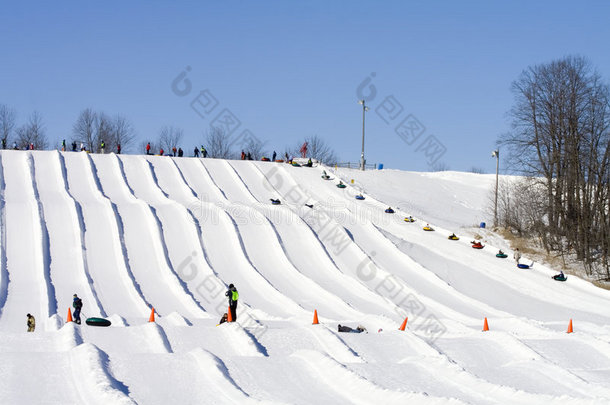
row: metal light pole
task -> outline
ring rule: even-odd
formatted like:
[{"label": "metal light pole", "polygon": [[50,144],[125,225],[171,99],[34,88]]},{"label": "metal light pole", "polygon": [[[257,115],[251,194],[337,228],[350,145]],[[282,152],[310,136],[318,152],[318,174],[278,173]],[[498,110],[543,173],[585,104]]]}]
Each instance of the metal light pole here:
[{"label": "metal light pole", "polygon": [[492,152],[492,157],[496,157],[496,177],[495,194],[494,215],[494,227],[497,227],[498,219],[497,211],[498,193],[498,181],[499,161],[499,149],[496,150]]},{"label": "metal light pole", "polygon": [[364,100],[359,100],[359,105],[360,103],[363,107],[363,111],[362,128],[362,141],[361,162],[361,170],[364,171],[365,169],[364,147],[365,131],[365,114],[369,109],[370,108],[365,105],[365,100],[363,99]]}]

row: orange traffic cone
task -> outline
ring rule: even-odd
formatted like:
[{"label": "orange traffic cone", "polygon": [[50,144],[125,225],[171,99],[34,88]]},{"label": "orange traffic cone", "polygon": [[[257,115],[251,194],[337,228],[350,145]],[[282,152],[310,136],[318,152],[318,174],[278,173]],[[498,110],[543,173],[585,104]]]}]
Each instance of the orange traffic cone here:
[{"label": "orange traffic cone", "polygon": [[489,331],[489,328],[487,319],[485,316],[484,322],[483,331]]},{"label": "orange traffic cone", "polygon": [[151,314],[149,318],[149,322],[155,322],[155,312],[154,308],[155,307],[151,308]]},{"label": "orange traffic cone", "polygon": [[70,308],[68,310],[67,321],[65,322],[73,322],[72,314]]},{"label": "orange traffic cone", "polygon": [[227,315],[227,322],[233,322],[231,309],[229,305]]},{"label": "orange traffic cone", "polygon": [[407,324],[408,318],[407,316],[399,328],[399,330],[404,331]]},{"label": "orange traffic cone", "polygon": [[314,310],[313,324],[315,324],[313,325],[319,324],[317,310]]},{"label": "orange traffic cone", "polygon": [[567,333],[573,333],[573,328],[572,319],[570,319],[568,328]]}]

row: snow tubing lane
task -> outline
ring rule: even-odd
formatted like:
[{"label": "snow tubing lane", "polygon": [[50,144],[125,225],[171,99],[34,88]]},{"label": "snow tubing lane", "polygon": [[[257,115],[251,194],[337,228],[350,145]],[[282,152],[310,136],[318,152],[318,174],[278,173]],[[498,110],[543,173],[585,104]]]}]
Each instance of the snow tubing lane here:
[{"label": "snow tubing lane", "polygon": [[108,319],[94,317],[86,319],[86,324],[91,326],[95,326],[106,327],[111,325],[111,321],[107,320]]}]

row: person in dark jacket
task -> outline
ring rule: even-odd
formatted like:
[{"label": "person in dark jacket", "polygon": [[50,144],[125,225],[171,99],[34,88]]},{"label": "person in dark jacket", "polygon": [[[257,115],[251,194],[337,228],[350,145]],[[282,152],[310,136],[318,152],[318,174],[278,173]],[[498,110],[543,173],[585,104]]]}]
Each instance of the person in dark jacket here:
[{"label": "person in dark jacket", "polygon": [[82,300],[76,295],[78,294],[74,294],[73,298],[73,302],[74,312],[73,311],[74,322],[78,324],[81,324],[80,313],[81,313],[82,305],[83,305]]},{"label": "person in dark jacket", "polygon": [[228,321],[228,314],[226,313],[224,313],[220,320],[218,325],[217,326],[224,323]]},{"label": "person in dark jacket", "polygon": [[229,303],[229,307],[231,315],[231,322],[235,322],[237,318],[236,311],[239,295],[237,290],[234,285],[235,284],[231,284],[230,283],[229,288],[225,294],[225,295],[228,299]]},{"label": "person in dark jacket", "polygon": [[354,329],[350,327],[346,326],[343,326],[339,324],[338,327],[338,332],[355,333],[359,333],[366,332],[366,328],[360,325],[356,328]]}]

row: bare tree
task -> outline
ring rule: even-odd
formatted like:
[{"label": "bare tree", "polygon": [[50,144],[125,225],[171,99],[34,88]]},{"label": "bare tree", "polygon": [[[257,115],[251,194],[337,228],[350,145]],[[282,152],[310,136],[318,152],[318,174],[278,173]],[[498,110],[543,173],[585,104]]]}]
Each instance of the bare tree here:
[{"label": "bare tree", "polygon": [[169,154],[172,153],[173,149],[174,148],[178,149],[180,142],[183,137],[183,130],[172,126],[165,126],[160,129],[159,135],[159,146],[164,149],[165,153]]},{"label": "bare tree", "polygon": [[106,114],[102,112],[98,114],[97,124],[96,128],[95,137],[95,142],[90,150],[93,152],[100,153],[102,148],[101,145],[104,144],[104,152],[110,151],[115,149],[116,145],[114,141],[114,129],[113,120]]},{"label": "bare tree", "polygon": [[10,141],[10,137],[12,133],[15,126],[16,118],[16,114],[15,110],[3,104],[0,104],[0,136],[2,140],[3,148],[6,148]]},{"label": "bare tree", "polygon": [[534,232],[539,236],[546,251],[557,251],[563,254],[574,253],[577,259],[582,260],[588,272],[592,274],[594,266],[601,266],[610,278],[610,264],[608,258],[610,251],[610,228],[607,214],[610,210],[608,172],[610,168],[610,90],[586,59],[579,57],[568,57],[546,64],[528,67],[512,85],[515,102],[510,114],[512,118],[512,131],[500,142],[508,147],[511,161],[515,162],[518,170],[527,175],[544,179],[544,200],[540,201],[535,199],[530,202],[544,208],[543,215],[538,215]]},{"label": "bare tree", "polygon": [[208,153],[208,157],[214,158],[229,159],[234,157],[234,152],[233,154],[231,150],[230,137],[222,128],[218,127],[210,127],[210,128],[205,136],[204,144]]},{"label": "bare tree", "polygon": [[113,120],[112,125],[113,130],[112,143],[111,142],[112,149],[108,150],[117,151],[117,145],[121,145],[121,151],[127,152],[131,149],[136,138],[134,129],[130,121],[125,117],[119,114],[117,114]]},{"label": "bare tree", "polygon": [[338,162],[338,158],[336,152],[327,144],[325,140],[317,135],[313,135],[305,138],[304,141],[299,143],[292,151],[291,155],[296,156],[300,156],[300,150],[303,143],[307,141],[307,156],[313,159],[315,159],[328,165],[333,165]]},{"label": "bare tree", "polygon": [[432,171],[435,172],[439,172],[448,171],[452,169],[450,167],[446,162],[442,161],[437,161],[432,167]]},{"label": "bare tree", "polygon": [[82,143],[87,149],[91,151],[93,147],[97,142],[96,137],[95,139],[98,120],[97,113],[90,108],[87,108],[80,113],[73,127],[73,132],[74,140],[78,143]]},{"label": "bare tree", "polygon": [[245,148],[245,151],[250,154],[253,160],[260,160],[265,154],[264,148],[267,143],[262,141],[256,138],[252,138],[247,141]]},{"label": "bare tree", "polygon": [[36,111],[34,111],[30,116],[27,123],[17,129],[17,145],[22,149],[27,149],[32,145],[34,149],[40,150],[48,148],[48,143],[41,114]]}]

